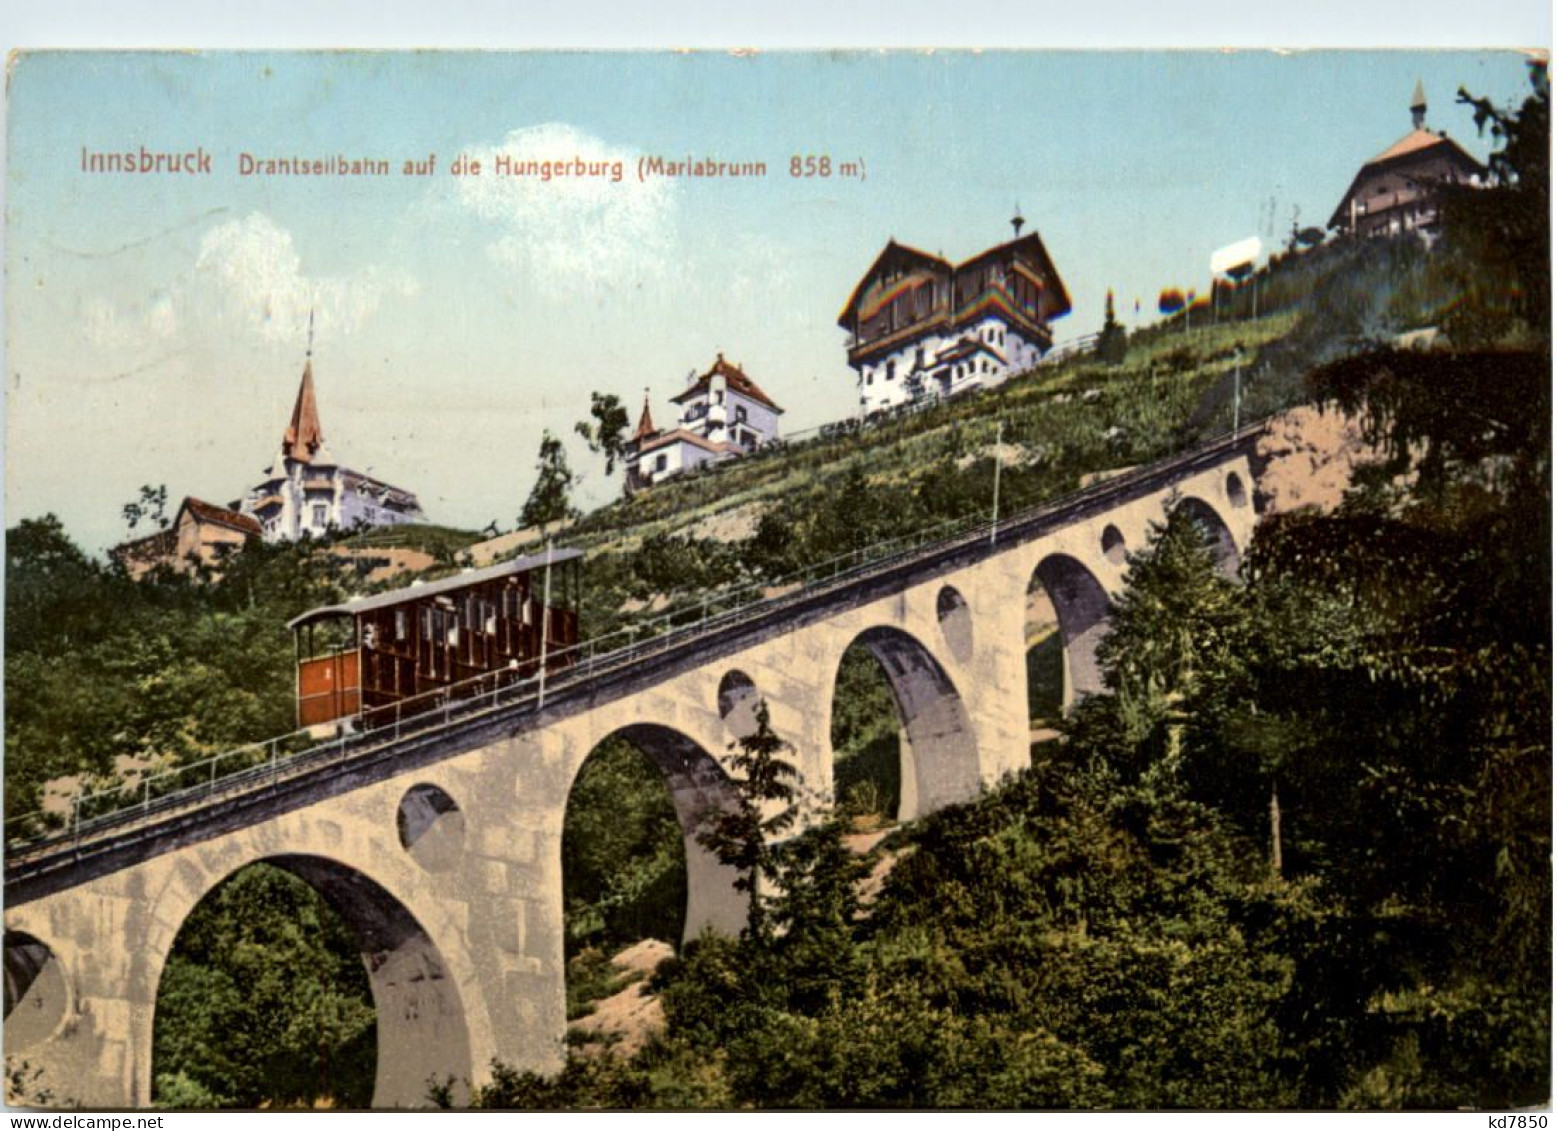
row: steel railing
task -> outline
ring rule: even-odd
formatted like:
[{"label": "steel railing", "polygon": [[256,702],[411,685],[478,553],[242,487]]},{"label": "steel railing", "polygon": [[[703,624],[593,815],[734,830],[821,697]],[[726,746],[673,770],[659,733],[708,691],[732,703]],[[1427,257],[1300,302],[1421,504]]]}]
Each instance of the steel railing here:
[{"label": "steel railing", "polygon": [[558,696],[714,634],[727,633],[787,607],[909,562],[927,547],[935,554],[992,545],[1000,532],[1008,534],[1081,505],[1124,493],[1180,464],[1193,463],[1264,427],[1258,420],[1196,448],[1018,511],[1002,520],[983,514],[944,521],[825,560],[777,579],[738,585],[670,608],[645,621],[548,653],[545,679],[506,668],[350,716],[332,738],[301,729],[143,777],[139,781],[76,796],[67,814],[38,810],[6,821],[8,859],[35,854],[106,828],[130,824],[217,797],[270,786],[327,763],[381,752],[400,744],[419,741],[496,711],[532,713]]}]

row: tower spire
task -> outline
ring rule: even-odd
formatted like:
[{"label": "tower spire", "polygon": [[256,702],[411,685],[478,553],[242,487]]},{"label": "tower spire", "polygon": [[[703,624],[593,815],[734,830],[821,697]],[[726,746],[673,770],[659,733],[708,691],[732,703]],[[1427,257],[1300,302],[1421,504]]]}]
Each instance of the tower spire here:
[{"label": "tower spire", "polygon": [[1414,129],[1421,130],[1425,128],[1425,117],[1427,106],[1427,101],[1421,80],[1418,79],[1414,90],[1410,107]]},{"label": "tower spire", "polygon": [[1010,222],[1013,228],[1013,239],[1020,238],[1021,230],[1025,223],[1020,207],[1019,202],[1015,207],[1013,216]]},{"label": "tower spire", "polygon": [[645,387],[644,407],[636,431],[633,437],[633,442],[641,441],[655,434],[655,429],[650,411],[649,396],[649,389]]},{"label": "tower spire", "polygon": [[313,339],[313,315],[311,310],[308,345],[303,374],[290,422],[284,434],[282,446],[284,455],[298,462],[310,463],[324,443],[319,417],[311,363]]}]

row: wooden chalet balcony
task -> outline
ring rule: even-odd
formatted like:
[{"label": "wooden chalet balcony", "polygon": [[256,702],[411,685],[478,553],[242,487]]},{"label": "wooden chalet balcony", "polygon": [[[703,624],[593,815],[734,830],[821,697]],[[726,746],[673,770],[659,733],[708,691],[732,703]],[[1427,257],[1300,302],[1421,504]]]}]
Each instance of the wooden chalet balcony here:
[{"label": "wooden chalet balcony", "polygon": [[949,317],[943,312],[936,312],[887,334],[871,339],[858,339],[851,336],[846,357],[851,365],[873,354],[890,350],[930,331],[943,330],[949,326]]}]

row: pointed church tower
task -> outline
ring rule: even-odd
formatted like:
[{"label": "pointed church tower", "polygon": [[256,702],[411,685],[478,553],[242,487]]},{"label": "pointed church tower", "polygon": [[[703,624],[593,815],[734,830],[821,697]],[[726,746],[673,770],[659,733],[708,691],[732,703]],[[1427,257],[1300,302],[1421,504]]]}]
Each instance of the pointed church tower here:
[{"label": "pointed church tower", "polygon": [[636,430],[632,438],[634,444],[656,435],[656,431],[651,416],[648,393],[646,390],[643,410]]},{"label": "pointed church tower", "polygon": [[1425,130],[1425,117],[1427,106],[1426,96],[1420,79],[1417,80],[1410,107],[1414,130]]},{"label": "pointed church tower", "polygon": [[284,434],[282,446],[283,454],[293,460],[303,463],[310,463],[323,444],[322,430],[319,419],[310,357],[306,362],[297,398],[290,422]]}]

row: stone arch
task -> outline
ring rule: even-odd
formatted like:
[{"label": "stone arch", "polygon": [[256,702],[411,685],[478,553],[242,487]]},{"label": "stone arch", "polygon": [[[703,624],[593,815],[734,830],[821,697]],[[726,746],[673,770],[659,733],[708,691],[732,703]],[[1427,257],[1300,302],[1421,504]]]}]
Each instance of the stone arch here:
[{"label": "stone arch", "polygon": [[668,789],[682,832],[687,878],[687,900],[682,941],[690,941],[707,929],[734,936],[746,926],[747,898],[733,887],[739,871],[723,864],[696,839],[706,813],[732,804],[735,788],[716,759],[699,744],[674,728],[654,723],[635,723],[610,732],[591,748],[591,752],[613,739],[623,739],[644,754],[657,767]]},{"label": "stone arch", "polygon": [[1064,658],[1064,704],[1068,708],[1078,697],[1103,691],[1104,685],[1096,658],[1097,646],[1108,632],[1109,595],[1093,573],[1076,558],[1062,553],[1052,553],[1039,562],[1033,575],[1043,586],[1057,617]]},{"label": "stone arch", "polygon": [[1236,471],[1230,471],[1224,481],[1224,490],[1231,505],[1237,508],[1242,508],[1248,505],[1248,491],[1243,479]]},{"label": "stone arch", "polygon": [[[322,855],[284,853],[256,856],[225,872],[192,898],[177,919],[179,929],[196,905],[244,868],[261,862],[286,871],[312,886],[351,928],[361,948],[375,1009],[378,1041],[373,1107],[411,1108],[428,1106],[428,1084],[453,1078],[460,1090],[475,1075],[466,1005],[442,953],[427,929],[402,899],[359,869]],[[176,929],[159,955],[162,966],[176,941]],[[160,990],[153,989],[153,1020]],[[160,985],[162,969],[157,970],[155,987]],[[148,1052],[145,1069],[152,1069]]]},{"label": "stone arch", "polygon": [[400,800],[396,816],[397,832],[401,846],[422,867],[430,872],[444,872],[455,866],[465,850],[466,824],[465,815],[456,801],[441,787],[427,783],[420,783],[407,790]]},{"label": "stone arch", "polygon": [[1115,524],[1109,523],[1105,528],[1100,538],[1100,549],[1106,560],[1116,567],[1125,565],[1128,558],[1128,549],[1124,535]]},{"label": "stone arch", "polygon": [[[977,737],[961,697],[943,666],[917,638],[899,629],[882,626],[867,629],[852,639],[844,650],[859,644],[871,653],[888,679],[902,728],[899,820],[909,820],[947,805],[976,798],[981,786]],[[843,661],[840,653],[835,673]]]},{"label": "stone arch", "polygon": [[937,599],[937,618],[944,639],[953,656],[961,663],[967,663],[973,655],[973,625],[972,614],[967,601],[958,589],[947,584],[939,592]]},{"label": "stone arch", "polygon": [[1193,518],[1205,533],[1218,571],[1228,578],[1236,578],[1240,564],[1240,554],[1233,533],[1216,508],[1197,496],[1185,496],[1174,505],[1174,511],[1182,510]]},{"label": "stone arch", "polygon": [[756,714],[760,697],[754,681],[744,672],[737,669],[730,669],[721,679],[718,689],[718,711],[732,737],[738,739],[753,734],[757,730]]},{"label": "stone arch", "polygon": [[69,1012],[69,984],[62,964],[52,949],[40,939],[26,932],[9,930],[4,933],[4,1018],[5,1050],[8,1055],[24,1052],[52,1036],[64,1021]]}]

